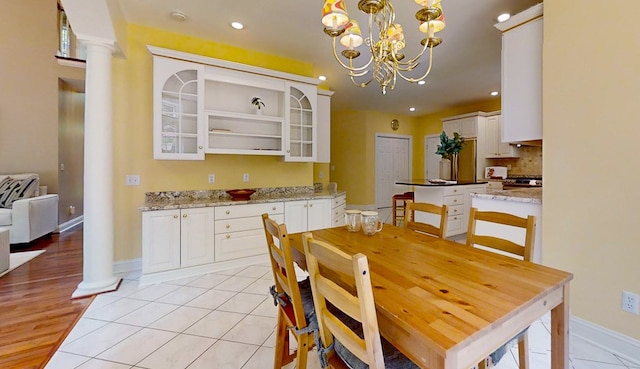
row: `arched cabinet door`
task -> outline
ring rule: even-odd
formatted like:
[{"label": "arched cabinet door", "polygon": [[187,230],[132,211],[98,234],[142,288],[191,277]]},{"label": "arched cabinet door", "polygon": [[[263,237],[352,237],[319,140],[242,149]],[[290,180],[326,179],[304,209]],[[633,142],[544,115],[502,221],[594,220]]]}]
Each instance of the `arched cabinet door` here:
[{"label": "arched cabinet door", "polygon": [[285,149],[285,161],[291,161],[308,162],[315,161],[317,156],[317,86],[290,82],[287,85],[288,96],[286,110],[288,116],[286,118],[286,129],[287,135]]},{"label": "arched cabinet door", "polygon": [[203,66],[199,64],[157,56],[153,57],[154,78],[154,147],[153,151],[154,159],[177,160],[204,160],[204,136],[206,132],[203,121],[203,99],[204,91]]}]

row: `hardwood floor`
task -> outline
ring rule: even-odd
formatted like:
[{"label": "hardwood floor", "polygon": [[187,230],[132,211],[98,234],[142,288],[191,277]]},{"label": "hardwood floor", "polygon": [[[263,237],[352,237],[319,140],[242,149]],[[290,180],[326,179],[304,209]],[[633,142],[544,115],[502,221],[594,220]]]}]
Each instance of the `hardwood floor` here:
[{"label": "hardwood floor", "polygon": [[37,240],[27,245],[12,245],[11,252],[46,249],[44,253],[0,278],[0,368],[39,368],[43,367],[93,298],[71,299],[71,295],[82,280],[82,251],[83,232],[80,224],[76,229]]}]

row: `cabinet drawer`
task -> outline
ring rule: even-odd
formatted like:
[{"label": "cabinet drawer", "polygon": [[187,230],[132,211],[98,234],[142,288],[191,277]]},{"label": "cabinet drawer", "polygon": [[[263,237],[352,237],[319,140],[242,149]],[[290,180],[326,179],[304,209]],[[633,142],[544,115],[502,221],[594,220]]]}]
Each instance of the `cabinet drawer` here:
[{"label": "cabinet drawer", "polygon": [[259,255],[266,254],[268,250],[265,239],[265,234],[263,229],[231,233],[219,234],[215,236],[215,261],[217,262],[241,258]]},{"label": "cabinet drawer", "polygon": [[450,187],[445,187],[444,190],[444,196],[447,196],[460,195],[464,192],[462,188],[454,186]]},{"label": "cabinet drawer", "polygon": [[458,195],[450,196],[445,196],[443,199],[444,204],[449,205],[447,206],[463,205],[464,203],[464,197],[463,193]]},{"label": "cabinet drawer", "polygon": [[332,200],[332,207],[335,208],[341,206],[345,207],[344,206],[346,203],[346,196],[342,195],[342,196],[337,197]]},{"label": "cabinet drawer", "polygon": [[[259,229],[263,229],[262,216],[254,216],[250,217],[229,219],[215,220],[215,234],[235,232]],[[280,224],[284,222],[284,216],[281,214],[276,214],[274,215],[270,215],[270,218]]]},{"label": "cabinet drawer", "polygon": [[344,217],[344,214],[346,209],[346,205],[344,204],[341,205],[333,208],[332,211],[332,219],[334,219],[337,217]]},{"label": "cabinet drawer", "polygon": [[459,233],[463,233],[463,216],[450,216],[448,217],[447,226],[447,236],[459,234]]},{"label": "cabinet drawer", "polygon": [[455,205],[449,206],[449,209],[448,214],[450,217],[453,216],[462,216],[464,213],[464,205],[460,204],[461,205]]},{"label": "cabinet drawer", "polygon": [[264,213],[268,213],[269,215],[276,214],[282,214],[284,211],[284,202],[275,202],[273,203],[251,204],[220,206],[215,208],[215,220],[238,218],[255,216],[259,216]]}]

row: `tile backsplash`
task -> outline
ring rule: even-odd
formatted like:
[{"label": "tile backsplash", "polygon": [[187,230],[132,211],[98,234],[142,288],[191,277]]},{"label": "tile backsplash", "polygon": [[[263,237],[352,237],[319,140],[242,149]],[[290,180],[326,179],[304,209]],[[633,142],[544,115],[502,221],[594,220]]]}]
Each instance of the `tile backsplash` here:
[{"label": "tile backsplash", "polygon": [[542,175],[542,147],[538,146],[522,146],[520,149],[520,158],[500,159],[486,159],[490,166],[511,166],[508,171],[508,175]]}]

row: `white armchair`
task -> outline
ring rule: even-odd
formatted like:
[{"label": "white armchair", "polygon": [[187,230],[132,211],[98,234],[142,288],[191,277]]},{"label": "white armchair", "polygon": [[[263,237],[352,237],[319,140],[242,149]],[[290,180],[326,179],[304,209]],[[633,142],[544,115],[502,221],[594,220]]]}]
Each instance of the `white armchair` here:
[{"label": "white armchair", "polygon": [[[26,243],[55,231],[58,226],[58,205],[59,199],[57,194],[53,194],[38,196],[36,191],[36,196],[20,199],[13,201],[10,208],[0,208],[0,228],[8,227],[9,233],[10,243]],[[21,174],[8,176],[19,179],[34,174]],[[1,182],[8,175],[0,175]]]}]

